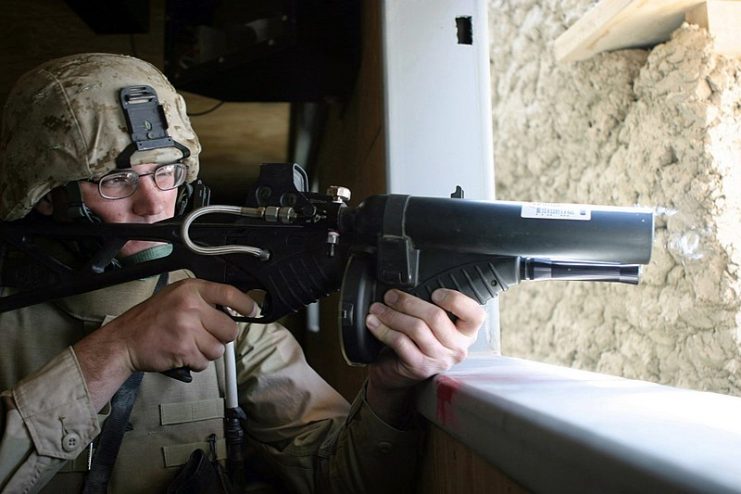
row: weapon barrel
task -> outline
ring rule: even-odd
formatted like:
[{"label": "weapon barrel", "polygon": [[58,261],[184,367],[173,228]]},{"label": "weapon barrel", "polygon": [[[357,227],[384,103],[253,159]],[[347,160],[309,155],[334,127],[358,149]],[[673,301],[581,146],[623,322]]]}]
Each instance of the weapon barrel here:
[{"label": "weapon barrel", "polygon": [[645,264],[650,260],[654,225],[653,213],[650,209],[568,204],[547,204],[500,201],[478,201],[455,199],[387,195],[368,198],[358,209],[355,220],[355,232],[367,240],[380,234],[407,235],[417,249],[435,249],[484,254],[604,263]]}]

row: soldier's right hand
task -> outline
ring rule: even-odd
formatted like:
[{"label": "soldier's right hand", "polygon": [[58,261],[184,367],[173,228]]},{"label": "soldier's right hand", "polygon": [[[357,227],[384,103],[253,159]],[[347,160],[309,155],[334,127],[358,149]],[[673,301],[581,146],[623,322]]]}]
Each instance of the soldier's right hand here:
[{"label": "soldier's right hand", "polygon": [[235,339],[237,334],[237,324],[218,306],[226,306],[246,315],[253,315],[258,307],[252,298],[232,286],[195,279],[188,279],[170,285],[149,299],[134,307],[73,345],[75,352],[95,403],[102,406],[131,373],[137,371],[164,371],[185,366],[195,371],[204,370],[209,362],[219,358],[224,352],[225,344]]}]

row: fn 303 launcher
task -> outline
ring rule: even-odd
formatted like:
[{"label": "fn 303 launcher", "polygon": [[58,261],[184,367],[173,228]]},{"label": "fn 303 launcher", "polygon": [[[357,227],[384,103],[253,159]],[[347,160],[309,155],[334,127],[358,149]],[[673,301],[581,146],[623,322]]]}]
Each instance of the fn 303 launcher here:
[{"label": "fn 303 launcher", "polygon": [[[399,288],[427,300],[438,286],[456,289],[482,303],[522,281],[547,279],[638,283],[641,264],[649,263],[653,236],[652,210],[581,205],[544,205],[515,202],[465,200],[459,192],[457,198],[433,198],[402,195],[377,195],[366,199],[357,207],[348,207],[349,191],[341,187],[331,187],[327,194],[309,193],[305,172],[296,164],[265,164],[256,184],[249,190],[245,206],[208,206],[208,188],[196,185],[196,207],[188,214],[155,224],[66,224],[23,220],[0,223],[0,258],[24,261],[24,276],[13,276],[13,270],[0,265],[0,286],[8,287],[0,298],[0,311],[7,311],[173,270],[188,269],[201,279],[231,284],[244,291],[261,290],[265,295],[261,317],[235,319],[251,322],[272,322],[340,289],[339,326],[344,355],[349,364],[373,363],[382,346],[364,326],[369,306],[391,288]],[[129,266],[120,265],[115,256],[126,241],[133,239],[159,241],[173,245],[170,256]],[[48,242],[66,244],[79,255],[73,260],[49,254]]]}]

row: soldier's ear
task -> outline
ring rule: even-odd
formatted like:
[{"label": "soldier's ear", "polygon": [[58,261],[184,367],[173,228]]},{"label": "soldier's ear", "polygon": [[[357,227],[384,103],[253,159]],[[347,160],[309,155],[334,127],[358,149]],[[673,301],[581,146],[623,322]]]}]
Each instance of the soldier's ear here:
[{"label": "soldier's ear", "polygon": [[56,187],[40,199],[34,207],[36,211],[45,216],[52,216],[59,221],[70,221],[66,216],[68,208],[69,200],[67,199],[68,195],[64,187]]},{"label": "soldier's ear", "polygon": [[52,196],[51,191],[45,195],[38,201],[34,207],[36,211],[45,216],[51,216],[54,211]]}]

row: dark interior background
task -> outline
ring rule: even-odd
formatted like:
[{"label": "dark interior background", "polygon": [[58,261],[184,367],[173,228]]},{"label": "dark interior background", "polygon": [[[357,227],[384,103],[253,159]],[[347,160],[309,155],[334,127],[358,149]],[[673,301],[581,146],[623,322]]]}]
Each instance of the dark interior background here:
[{"label": "dark interior background", "polygon": [[[24,72],[52,58],[83,52],[108,52],[128,54],[147,60],[163,70],[186,98],[192,123],[202,143],[201,176],[212,189],[212,203],[242,204],[248,185],[257,177],[260,162],[297,162],[307,169],[318,191],[335,184],[351,187],[355,200],[384,191],[382,109],[380,84],[377,6],[373,1],[305,0],[255,1],[112,0],[102,3],[86,0],[3,0],[0,21],[0,102],[4,103],[15,80]],[[347,369],[340,354],[336,329],[336,299],[322,301],[322,332],[306,334],[301,313],[284,321],[305,347],[311,363],[350,399],[365,376],[362,369]]]}]

